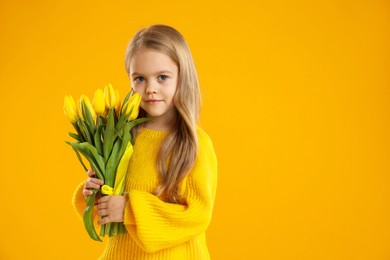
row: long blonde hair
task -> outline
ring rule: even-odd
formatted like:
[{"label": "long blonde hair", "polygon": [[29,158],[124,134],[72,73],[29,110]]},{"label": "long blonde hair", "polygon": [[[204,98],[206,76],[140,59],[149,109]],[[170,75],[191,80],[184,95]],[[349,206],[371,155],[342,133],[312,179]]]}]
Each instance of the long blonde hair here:
[{"label": "long blonde hair", "polygon": [[[177,119],[176,126],[167,136],[163,141],[157,157],[157,168],[159,176],[159,184],[153,193],[168,203],[184,204],[185,200],[180,192],[180,187],[183,180],[187,176],[194,165],[198,149],[198,143],[196,129],[201,103],[199,85],[195,65],[189,48],[183,36],[175,29],[169,26],[163,25],[153,25],[147,28],[142,29],[136,33],[130,42],[127,48],[125,58],[125,67],[128,74],[130,74],[130,61],[139,48],[143,48],[156,50],[167,55],[175,62],[178,67],[178,76],[177,89],[173,101],[178,114]],[[141,109],[140,116],[144,116],[146,112]],[[135,133],[139,130],[135,128]]]}]

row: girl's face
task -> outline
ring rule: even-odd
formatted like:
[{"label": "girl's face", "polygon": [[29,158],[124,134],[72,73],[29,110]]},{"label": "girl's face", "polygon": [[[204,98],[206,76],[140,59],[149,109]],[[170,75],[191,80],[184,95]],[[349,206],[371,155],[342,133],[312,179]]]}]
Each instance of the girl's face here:
[{"label": "girl's face", "polygon": [[154,120],[150,122],[147,122],[146,126],[153,126],[154,129],[168,129],[176,122],[176,110],[173,103],[173,98],[177,89],[178,67],[170,57],[158,51],[150,49],[139,49],[132,58],[130,64],[130,78],[134,91],[142,95],[142,98],[140,106],[146,111],[148,117]]}]

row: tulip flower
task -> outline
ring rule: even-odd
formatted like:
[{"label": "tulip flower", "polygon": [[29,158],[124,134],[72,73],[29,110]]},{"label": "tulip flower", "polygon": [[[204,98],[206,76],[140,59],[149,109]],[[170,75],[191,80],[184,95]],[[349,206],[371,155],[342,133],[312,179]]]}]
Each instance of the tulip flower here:
[{"label": "tulip flower", "polygon": [[83,108],[87,108],[91,115],[94,121],[95,119],[96,121],[96,114],[94,109],[88,97],[84,95],[81,95],[81,96],[78,103],[79,107],[80,115],[81,118],[85,120],[86,112]]},{"label": "tulip flower", "polygon": [[127,102],[125,106],[127,105],[126,111],[125,114],[128,115],[128,120],[133,120],[137,118],[139,113],[139,107],[141,100],[142,96],[137,93],[136,93],[131,96],[131,97]]},{"label": "tulip flower", "polygon": [[105,86],[104,91],[105,100],[106,108],[110,109],[110,108],[118,106],[120,102],[119,92],[118,90],[113,88],[111,84],[107,84],[109,85]]},{"label": "tulip flower", "polygon": [[105,99],[104,94],[102,89],[97,89],[95,92],[93,102],[93,107],[97,115],[103,116],[107,116],[106,115]]},{"label": "tulip flower", "polygon": [[83,112],[83,106],[81,100],[81,98],[80,98],[77,103],[77,105],[79,113],[79,117],[82,119],[84,119]]},{"label": "tulip flower", "polygon": [[72,96],[68,95],[64,99],[64,112],[67,118],[73,123],[75,123],[77,114],[78,114],[77,107],[74,100]]}]

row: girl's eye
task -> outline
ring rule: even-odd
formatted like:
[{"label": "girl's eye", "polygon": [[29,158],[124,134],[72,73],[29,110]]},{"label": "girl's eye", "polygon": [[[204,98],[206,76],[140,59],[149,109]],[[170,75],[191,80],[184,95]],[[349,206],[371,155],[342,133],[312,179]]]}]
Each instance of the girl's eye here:
[{"label": "girl's eye", "polygon": [[168,78],[166,75],[161,75],[157,77],[159,78],[157,79],[164,81]]},{"label": "girl's eye", "polygon": [[144,81],[144,78],[140,76],[141,77],[137,77],[133,80],[137,83],[140,83]]}]

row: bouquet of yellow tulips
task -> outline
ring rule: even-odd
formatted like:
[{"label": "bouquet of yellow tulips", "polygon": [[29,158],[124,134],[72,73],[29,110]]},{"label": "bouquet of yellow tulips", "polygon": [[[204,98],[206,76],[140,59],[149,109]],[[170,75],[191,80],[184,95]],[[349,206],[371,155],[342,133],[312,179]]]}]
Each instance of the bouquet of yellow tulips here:
[{"label": "bouquet of yellow tulips", "polygon": [[[106,88],[96,90],[92,105],[87,96],[82,95],[76,105],[72,96],[65,96],[64,103],[64,110],[65,114],[72,124],[76,132],[68,134],[77,141],[75,142],[67,142],[74,150],[80,162],[86,171],[88,170],[81,157],[82,154],[96,173],[96,177],[104,181],[105,184],[98,190],[93,190],[93,194],[87,197],[86,202],[86,208],[83,215],[83,221],[86,229],[91,238],[97,241],[101,241],[95,230],[93,222],[93,214],[96,194],[101,192],[101,195],[122,195],[124,187],[124,183],[128,164],[133,151],[133,142],[130,131],[134,126],[149,119],[143,118],[137,119],[141,97],[137,92],[130,97],[131,92],[128,93],[121,106],[118,90],[113,88],[111,84],[104,87]],[[113,236],[127,233],[123,223],[109,223],[102,226],[100,232],[100,236]]]}]

